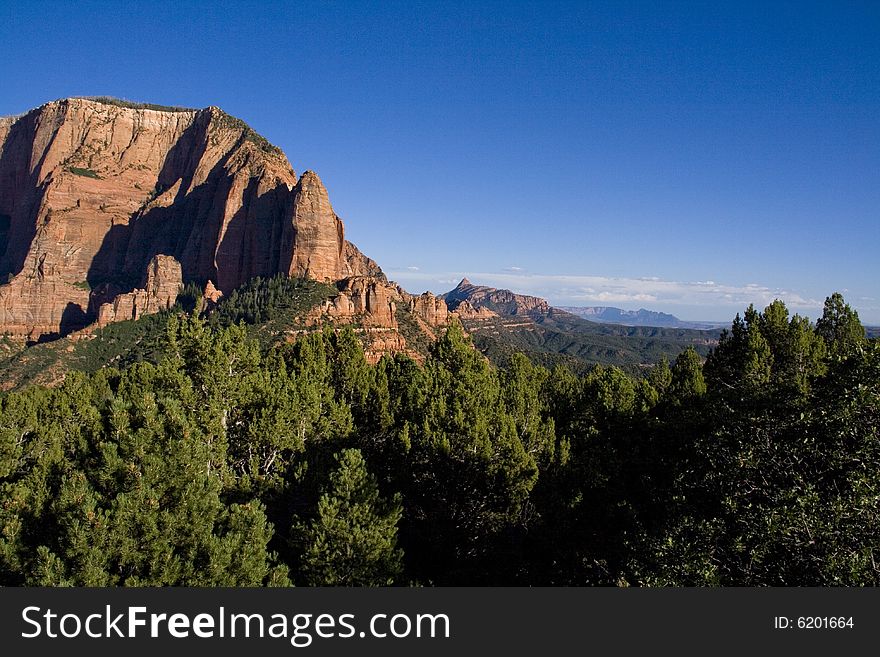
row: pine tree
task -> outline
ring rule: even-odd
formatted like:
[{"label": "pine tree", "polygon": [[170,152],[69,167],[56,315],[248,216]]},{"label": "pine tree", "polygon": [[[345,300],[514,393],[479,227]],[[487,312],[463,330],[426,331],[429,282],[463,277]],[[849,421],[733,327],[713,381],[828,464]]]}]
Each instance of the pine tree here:
[{"label": "pine tree", "polygon": [[295,523],[294,532],[301,533],[301,537],[293,536],[294,542],[301,541],[304,546],[301,569],[305,581],[311,585],[344,586],[380,586],[393,584],[402,572],[402,552],[397,546],[397,526],[403,512],[398,496],[388,502],[380,497],[376,480],[368,471],[360,450],[347,449],[336,455],[338,467],[330,476],[329,484],[319,500],[316,516],[306,525]]},{"label": "pine tree", "polygon": [[826,298],[822,317],[816,322],[816,333],[824,339],[833,355],[845,355],[860,345],[864,344],[865,338],[865,331],[859,319],[858,313],[847,304],[840,293],[835,292],[831,296]]},{"label": "pine tree", "polygon": [[693,347],[689,347],[677,357],[671,372],[671,382],[669,388],[669,394],[675,403],[682,404],[695,397],[699,397],[706,393],[706,384],[703,376],[701,359]]},{"label": "pine tree", "polygon": [[652,367],[647,376],[648,381],[659,394],[665,393],[672,381],[672,372],[667,358],[664,354],[660,360]]}]

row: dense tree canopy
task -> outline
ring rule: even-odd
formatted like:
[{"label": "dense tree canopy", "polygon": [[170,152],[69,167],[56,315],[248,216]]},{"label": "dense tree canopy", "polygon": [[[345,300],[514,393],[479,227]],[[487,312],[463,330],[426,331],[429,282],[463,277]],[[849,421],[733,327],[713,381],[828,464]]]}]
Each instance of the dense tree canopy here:
[{"label": "dense tree canopy", "polygon": [[[376,585],[399,584],[805,585],[880,584],[880,346],[866,337],[854,311],[834,294],[815,326],[777,301],[760,312],[751,307],[736,319],[704,363],[692,348],[633,377],[616,368],[597,366],[582,376],[560,366],[549,371],[516,354],[499,370],[475,350],[459,325],[453,323],[422,364],[400,354],[368,365],[357,334],[350,328],[305,334],[290,344],[261,346],[230,318],[208,322],[184,315],[168,316],[161,359],[85,375],[71,372],[57,388],[34,387],[0,396],[0,585]],[[241,298],[252,316],[284,312],[283,288],[265,297],[243,290]]]}]

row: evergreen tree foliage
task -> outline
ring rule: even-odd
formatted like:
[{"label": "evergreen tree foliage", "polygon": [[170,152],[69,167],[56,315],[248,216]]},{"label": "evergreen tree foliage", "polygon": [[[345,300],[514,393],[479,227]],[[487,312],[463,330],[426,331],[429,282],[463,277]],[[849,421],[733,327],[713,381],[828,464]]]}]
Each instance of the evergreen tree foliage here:
[{"label": "evergreen tree foliage", "polygon": [[672,382],[672,372],[667,358],[664,355],[650,370],[647,377],[647,381],[651,386],[659,395],[666,392]]},{"label": "evergreen tree foliage", "polygon": [[703,374],[701,359],[693,348],[688,348],[677,357],[671,372],[671,381],[668,388],[670,398],[677,404],[684,404],[705,394],[707,389]]},{"label": "evergreen tree foliage", "polygon": [[859,319],[858,313],[847,304],[840,293],[835,293],[825,299],[823,314],[816,324],[816,332],[826,343],[831,352],[836,355],[844,355],[862,345],[865,340],[865,331]]},{"label": "evergreen tree foliage", "polygon": [[402,568],[402,552],[397,547],[397,526],[403,512],[398,495],[388,503],[380,497],[375,479],[367,470],[366,464],[358,449],[346,449],[335,456],[339,466],[330,476],[328,487],[319,499],[315,518],[304,526],[294,526],[294,532],[302,532],[301,541],[304,545],[302,560],[302,575],[309,585],[341,586],[377,586],[393,584],[400,575]]},{"label": "evergreen tree foliage", "polygon": [[0,585],[196,585],[200,586],[451,584],[606,585],[877,585],[880,529],[880,349],[839,294],[832,294],[816,327],[778,302],[739,314],[703,363],[694,349],[655,364],[640,379],[606,365],[582,372],[559,365],[549,370],[513,353],[502,370],[489,364],[455,321],[421,363],[399,353],[370,366],[352,328],[333,328],[299,335],[286,345],[260,345],[241,321],[283,320],[293,309],[287,295],[303,281],[256,281],[231,298],[221,319],[179,313],[162,316],[155,362],[125,358],[92,374],[69,372],[61,385],[0,393]]}]

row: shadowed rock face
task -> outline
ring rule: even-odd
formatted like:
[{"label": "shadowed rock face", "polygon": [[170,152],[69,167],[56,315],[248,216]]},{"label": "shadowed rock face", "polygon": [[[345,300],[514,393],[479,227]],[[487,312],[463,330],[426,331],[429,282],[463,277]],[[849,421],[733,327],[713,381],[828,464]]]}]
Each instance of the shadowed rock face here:
[{"label": "shadowed rock face", "polygon": [[110,302],[100,305],[97,314],[97,326],[102,327],[116,321],[135,320],[144,315],[150,314],[172,307],[176,301],[182,282],[180,265],[172,256],[158,255],[153,258],[147,267],[147,280],[144,288],[118,295]]},{"label": "shadowed rock face", "polygon": [[[101,306],[121,295],[148,290],[148,268],[158,255],[171,257],[179,264],[182,281],[211,282],[225,294],[255,276],[270,276],[279,272],[323,280],[337,280],[357,275],[385,279],[379,267],[344,239],[344,229],[317,174],[306,172],[299,180],[284,155],[240,121],[215,108],[170,111],[139,108],[83,99],[70,99],[51,102],[21,117],[0,119],[0,282],[10,281],[0,287],[0,332],[37,336],[74,330],[94,321]],[[121,315],[127,315],[127,301],[120,301]]]}]

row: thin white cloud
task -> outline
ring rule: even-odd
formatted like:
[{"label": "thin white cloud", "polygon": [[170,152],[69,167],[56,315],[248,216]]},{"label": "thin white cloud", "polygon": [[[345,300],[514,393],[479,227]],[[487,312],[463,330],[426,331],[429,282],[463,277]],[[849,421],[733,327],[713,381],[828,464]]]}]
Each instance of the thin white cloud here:
[{"label": "thin white cloud", "polygon": [[417,266],[410,266],[406,267],[406,269],[411,272],[415,272],[420,271],[420,268]]},{"label": "thin white cloud", "polygon": [[391,278],[399,277],[409,284],[455,284],[465,276],[475,283],[509,289],[515,292],[543,297],[558,305],[652,304],[664,306],[731,307],[739,310],[751,304],[761,309],[776,299],[781,299],[794,311],[822,308],[822,302],[794,291],[755,283],[736,285],[720,283],[713,280],[689,282],[663,280],[657,277],[630,278],[620,277],[530,274],[513,272],[493,273],[470,272],[420,273],[402,271],[388,273]]}]

